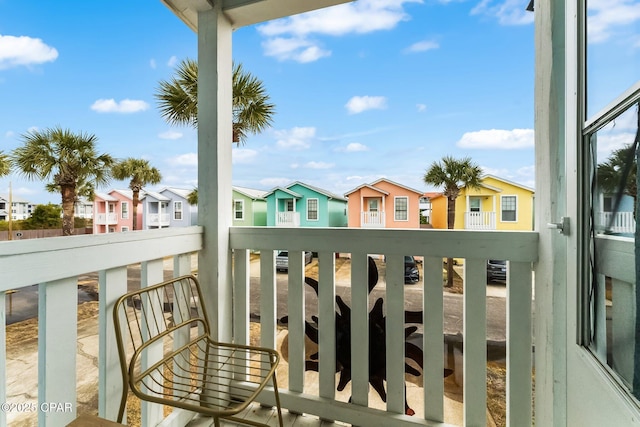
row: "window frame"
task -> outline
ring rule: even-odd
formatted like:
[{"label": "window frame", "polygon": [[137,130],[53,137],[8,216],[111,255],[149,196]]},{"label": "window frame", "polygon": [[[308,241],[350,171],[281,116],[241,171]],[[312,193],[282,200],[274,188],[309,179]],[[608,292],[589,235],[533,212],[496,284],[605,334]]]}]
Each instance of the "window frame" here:
[{"label": "window frame", "polygon": [[[243,221],[245,220],[244,209],[244,202],[246,202],[242,199],[234,199],[233,204],[234,202],[233,211],[234,215],[233,219],[237,221]],[[238,202],[240,205],[240,209],[238,209]],[[240,213],[240,217],[238,217],[238,213]]]},{"label": "window frame", "polygon": [[[394,199],[394,221],[399,222],[408,222],[409,220],[409,197],[407,196],[395,196]],[[406,209],[404,211],[398,210],[398,201],[402,199],[404,199],[406,203],[405,202],[405,207]],[[401,212],[405,212],[406,214],[406,218],[404,219],[399,219],[397,214]]]},{"label": "window frame", "polygon": [[[518,195],[500,195],[500,223],[517,223],[519,215],[518,208]],[[508,198],[514,198],[514,210],[505,210],[503,201]],[[504,213],[513,211],[515,214],[513,220],[504,219]]]},{"label": "window frame", "polygon": [[[317,198],[308,198],[306,201],[306,217],[307,221],[319,221],[319,199]],[[310,217],[309,213],[313,211],[311,211],[309,206],[311,201],[315,201],[316,207],[315,212],[316,216],[315,219]]]},{"label": "window frame", "polygon": [[[176,221],[180,221],[184,220],[184,215],[183,202],[178,200],[177,201],[173,201],[173,220]],[[178,213],[179,213],[180,218],[176,218]],[[179,205],[179,210],[178,208]]]},{"label": "window frame", "polygon": [[129,219],[129,202],[125,201],[122,201],[120,206],[121,216],[122,219]]}]

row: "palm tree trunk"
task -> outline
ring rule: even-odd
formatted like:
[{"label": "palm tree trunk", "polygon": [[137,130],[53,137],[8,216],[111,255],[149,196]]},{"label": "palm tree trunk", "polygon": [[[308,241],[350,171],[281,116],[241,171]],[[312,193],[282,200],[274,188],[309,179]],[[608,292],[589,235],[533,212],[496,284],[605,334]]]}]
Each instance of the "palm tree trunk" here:
[{"label": "palm tree trunk", "polygon": [[[454,229],[455,221],[455,204],[456,198],[447,197],[447,229]],[[453,277],[454,273],[453,264],[453,258],[447,258],[447,280],[446,287],[453,287]]]},{"label": "palm tree trunk", "polygon": [[138,220],[137,216],[137,212],[139,201],[139,191],[135,190],[133,190],[133,204],[132,208],[133,222],[133,231],[134,231],[138,230],[138,226],[137,222]]},{"label": "palm tree trunk", "polygon": [[61,185],[62,205],[63,215],[62,222],[62,226],[63,236],[68,236],[73,235],[74,231],[74,205],[76,197],[75,191],[75,187],[71,185]]}]

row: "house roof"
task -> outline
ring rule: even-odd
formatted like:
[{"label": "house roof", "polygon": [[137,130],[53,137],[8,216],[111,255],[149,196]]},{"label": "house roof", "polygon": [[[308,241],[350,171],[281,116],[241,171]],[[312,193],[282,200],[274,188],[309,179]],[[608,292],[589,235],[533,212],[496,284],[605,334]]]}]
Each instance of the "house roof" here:
[{"label": "house roof", "polygon": [[498,177],[494,175],[493,175],[488,174],[483,176],[483,178],[490,178],[498,180],[523,189],[529,191],[533,193],[535,193],[535,189],[523,185],[503,178]]},{"label": "house roof", "polygon": [[260,199],[264,199],[266,192],[262,190],[259,190],[247,188],[243,187],[233,186],[233,190],[250,198],[255,200]]},{"label": "house roof", "polygon": [[[131,200],[133,200],[133,191],[129,189],[114,189],[109,192],[109,194],[116,192],[127,198]],[[144,197],[144,192],[141,192],[140,197]]]},{"label": "house roof", "polygon": [[361,185],[346,193],[345,192],[345,197],[363,188],[368,188],[374,191],[381,193],[385,195],[391,194],[387,192],[370,184],[363,184]]},{"label": "house roof", "polygon": [[425,192],[424,194],[423,192],[423,197],[429,198],[430,199],[435,198],[443,195],[442,194],[441,192]]},{"label": "house roof", "polygon": [[[237,28],[310,11],[321,8],[349,2],[350,0],[317,0],[311,1],[289,0],[223,0],[221,8],[230,21],[233,28]],[[213,9],[212,2],[208,0],[161,0],[165,5],[187,25],[193,30],[197,32],[198,26],[198,12]]]},{"label": "house roof", "polygon": [[374,186],[379,183],[384,181],[396,186],[400,187],[412,192],[422,195],[423,193],[422,191],[414,189],[386,178],[381,178],[370,184]]},{"label": "house roof", "polygon": [[173,187],[166,187],[161,190],[160,191],[161,194],[168,191],[181,197],[188,200],[188,196],[193,190],[186,189]]},{"label": "house roof", "polygon": [[147,191],[146,190],[145,195],[140,199],[143,199],[149,196],[159,201],[170,201],[171,199],[157,192]]},{"label": "house roof", "polygon": [[105,201],[108,201],[115,202],[119,200],[110,195],[109,194],[96,192],[95,195],[97,197]]},{"label": "house roof", "polygon": [[288,194],[296,198],[302,198],[303,196],[297,193],[286,188],[280,187],[275,187],[264,195],[265,198],[279,190]]},{"label": "house roof", "polygon": [[[30,204],[30,202],[17,196],[13,195],[11,197],[12,204],[13,203]],[[9,200],[9,196],[2,194],[4,195],[0,195],[0,199],[2,199],[8,202]]]}]

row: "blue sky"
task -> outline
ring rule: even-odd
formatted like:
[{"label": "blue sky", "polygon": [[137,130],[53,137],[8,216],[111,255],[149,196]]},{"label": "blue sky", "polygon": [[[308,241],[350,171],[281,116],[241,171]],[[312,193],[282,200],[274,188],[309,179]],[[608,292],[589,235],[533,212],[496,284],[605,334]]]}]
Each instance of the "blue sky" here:
[{"label": "blue sky", "polygon": [[[434,190],[422,181],[426,168],[446,155],[469,156],[487,172],[529,186],[534,187],[533,110],[534,68],[533,14],[525,11],[527,0],[360,0],[355,3],[236,30],[233,39],[233,59],[262,79],[277,109],[272,129],[249,138],[245,145],[233,149],[233,179],[235,185],[266,190],[298,180],[341,194],[383,176],[419,190]],[[170,78],[177,62],[187,57],[196,58],[197,36],[158,0],[66,1],[0,0],[0,151],[9,152],[21,144],[21,136],[30,130],[58,126],[97,135],[99,150],[118,158],[135,157],[148,159],[163,174],[162,186],[192,188],[197,185],[196,133],[192,128],[168,126],[160,116],[154,96],[159,80]],[[608,64],[607,68],[592,67],[594,112],[613,98],[602,93],[619,93],[637,80],[637,67],[622,68],[631,61],[637,66],[639,3],[631,0],[593,0],[589,2],[593,56]],[[44,182],[29,182],[15,175],[0,179],[0,193],[6,193],[10,180],[16,196],[38,203],[61,201],[59,195],[44,192]],[[127,183],[114,181],[108,188],[125,188]],[[625,49],[611,49],[611,45],[624,45]]]}]

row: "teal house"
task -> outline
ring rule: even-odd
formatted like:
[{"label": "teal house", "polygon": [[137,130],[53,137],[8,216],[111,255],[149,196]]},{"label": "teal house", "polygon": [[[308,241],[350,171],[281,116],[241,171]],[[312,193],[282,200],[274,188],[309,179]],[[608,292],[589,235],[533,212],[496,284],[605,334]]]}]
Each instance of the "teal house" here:
[{"label": "teal house", "polygon": [[347,217],[347,199],[316,187],[297,181],[285,187],[276,187],[264,195],[267,202],[267,226],[300,227],[346,227],[348,222]]},{"label": "teal house", "polygon": [[267,202],[264,197],[265,193],[264,191],[241,187],[232,186],[233,208],[233,226],[267,226]]}]

